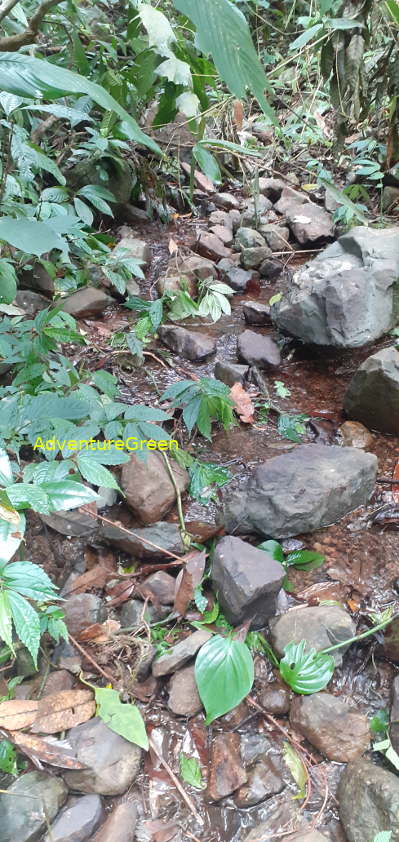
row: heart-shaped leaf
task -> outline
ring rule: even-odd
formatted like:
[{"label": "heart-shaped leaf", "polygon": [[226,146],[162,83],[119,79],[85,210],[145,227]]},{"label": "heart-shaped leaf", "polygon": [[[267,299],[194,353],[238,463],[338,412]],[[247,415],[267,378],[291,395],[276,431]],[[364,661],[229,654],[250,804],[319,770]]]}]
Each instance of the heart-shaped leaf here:
[{"label": "heart-shaped leaf", "polygon": [[206,711],[206,724],[208,725],[217,718],[224,715],[238,705],[250,691],[254,680],[254,667],[252,657],[247,646],[243,642],[215,635],[201,648],[196,660],[195,673],[199,694]]},{"label": "heart-shaped leaf", "polygon": [[284,656],[280,662],[280,673],[284,681],[298,694],[309,695],[324,689],[332,677],[335,665],[333,658],[329,655],[312,649],[308,649],[306,641],[302,640],[299,644],[292,642],[284,648]]}]

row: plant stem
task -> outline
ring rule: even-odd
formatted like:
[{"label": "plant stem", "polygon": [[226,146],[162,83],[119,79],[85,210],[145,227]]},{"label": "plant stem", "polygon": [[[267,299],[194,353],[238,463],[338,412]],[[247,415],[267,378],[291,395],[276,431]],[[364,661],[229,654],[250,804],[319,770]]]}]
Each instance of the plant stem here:
[{"label": "plant stem", "polygon": [[176,479],[172,468],[170,462],[166,453],[162,453],[167,467],[168,472],[174,488],[176,495],[178,513],[182,542],[185,547],[190,547],[191,539],[189,534],[186,529],[180,491],[178,487]]},{"label": "plant stem", "polygon": [[338,649],[351,644],[366,638],[372,635],[376,632],[383,629],[395,619],[399,616],[399,615],[393,615],[393,616],[381,623],[373,627],[367,631],[361,634],[345,640],[339,643],[327,648],[320,650],[320,654],[328,654]]}]

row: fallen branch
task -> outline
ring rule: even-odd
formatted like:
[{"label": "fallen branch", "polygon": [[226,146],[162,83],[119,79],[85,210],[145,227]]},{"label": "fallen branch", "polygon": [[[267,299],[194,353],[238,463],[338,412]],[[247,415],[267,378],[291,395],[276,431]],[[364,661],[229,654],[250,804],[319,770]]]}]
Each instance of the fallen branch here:
[{"label": "fallen branch", "polygon": [[183,560],[182,557],[166,549],[161,547],[153,542],[138,535],[134,532],[116,523],[105,517],[91,511],[84,506],[81,506],[79,510],[92,517],[110,525],[131,537],[134,537],[146,544],[168,556],[179,561],[183,564]]},{"label": "fallen branch", "polygon": [[[36,11],[28,21],[28,26],[21,32],[10,36],[6,36],[0,39],[0,52],[13,52],[18,50],[22,47],[34,43],[39,33],[40,26],[47,12],[53,7],[60,4],[63,0],[45,0],[39,6]],[[17,3],[12,0],[7,0],[0,8],[0,21],[8,14]]]}]

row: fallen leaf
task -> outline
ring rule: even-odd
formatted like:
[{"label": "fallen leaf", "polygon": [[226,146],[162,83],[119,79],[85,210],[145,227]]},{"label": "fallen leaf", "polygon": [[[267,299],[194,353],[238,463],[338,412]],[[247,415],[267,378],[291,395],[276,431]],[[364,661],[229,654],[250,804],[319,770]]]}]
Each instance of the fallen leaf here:
[{"label": "fallen leaf", "polygon": [[[399,503],[399,485],[397,486],[392,486],[392,494],[393,500],[395,503]],[[395,466],[393,474],[392,479],[396,481],[399,481],[399,461],[398,461]]]},{"label": "fallen leaf", "polygon": [[0,728],[5,728],[16,731],[31,726],[35,720],[37,715],[39,704],[37,701],[12,699],[14,700],[5,701],[0,704]]},{"label": "fallen leaf", "polygon": [[120,629],[121,623],[113,619],[109,619],[102,623],[96,623],[89,626],[78,635],[78,640],[82,642],[88,642],[98,644],[107,642],[114,633]]},{"label": "fallen leaf", "polygon": [[28,756],[37,768],[43,769],[42,763],[44,763],[71,770],[81,770],[87,768],[85,765],[80,763],[74,756],[72,749],[65,746],[65,743],[50,742],[30,734],[23,734],[18,731],[4,729],[0,729],[0,733],[14,745],[17,747],[19,751]]},{"label": "fallen leaf", "polygon": [[244,115],[244,111],[243,104],[241,100],[235,100],[233,105],[234,121],[235,125],[240,131],[243,127]]},{"label": "fallen leaf", "polygon": [[194,597],[195,588],[199,585],[202,579],[205,567],[206,555],[205,551],[191,553],[186,557],[186,561],[182,571],[180,571],[176,580],[174,607],[174,611],[181,616],[184,617],[190,603]]},{"label": "fallen leaf", "polygon": [[168,247],[170,255],[178,254],[179,248],[177,244],[173,239],[172,236],[169,240]]},{"label": "fallen leaf", "polygon": [[31,732],[48,734],[57,733],[85,722],[94,716],[96,708],[94,696],[91,690],[81,689],[60,691],[60,692],[43,698],[39,701],[37,713],[35,720],[31,727]]},{"label": "fallen leaf", "polygon": [[114,607],[119,605],[123,603],[128,600],[134,591],[136,587],[136,583],[134,581],[130,580],[125,581],[123,580],[114,585],[108,589],[107,588],[107,593],[112,597],[108,604],[109,607]]},{"label": "fallen leaf", "polygon": [[254,407],[251,398],[239,382],[236,382],[230,390],[230,397],[234,404],[234,408],[240,419],[244,423],[250,424],[254,423]]}]

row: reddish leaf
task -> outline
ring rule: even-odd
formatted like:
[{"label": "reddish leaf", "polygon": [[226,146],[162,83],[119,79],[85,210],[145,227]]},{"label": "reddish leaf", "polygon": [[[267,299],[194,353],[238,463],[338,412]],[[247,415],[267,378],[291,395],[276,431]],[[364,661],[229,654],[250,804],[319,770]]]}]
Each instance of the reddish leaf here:
[{"label": "reddish leaf", "polygon": [[[393,500],[395,504],[399,503],[399,485],[397,486],[392,486],[392,494]],[[393,475],[392,479],[399,482],[399,462],[398,460],[394,469]]]},{"label": "reddish leaf", "polygon": [[113,597],[108,604],[108,606],[117,606],[123,603],[128,600],[134,591],[136,587],[136,583],[130,579],[128,580],[123,580],[112,586],[111,588],[107,589],[107,593]]},{"label": "reddish leaf", "polygon": [[82,642],[88,642],[98,644],[107,642],[111,638],[114,633],[120,629],[120,622],[112,619],[108,619],[103,623],[96,623],[89,626],[82,631],[78,636],[78,640]]},{"label": "reddish leaf", "polygon": [[44,763],[58,767],[73,770],[83,770],[85,766],[75,759],[71,748],[67,748],[64,743],[58,746],[43,739],[29,734],[23,734],[17,731],[9,731],[6,729],[0,729],[0,733],[14,745],[24,754],[29,757],[37,768],[43,769],[42,763]]},{"label": "reddish leaf", "polygon": [[250,424],[254,423],[254,407],[251,399],[240,383],[236,382],[230,390],[230,396],[234,404],[234,408],[240,419],[244,423]]},{"label": "reddish leaf", "polygon": [[108,581],[115,576],[115,571],[112,571],[105,567],[99,564],[84,573],[74,580],[64,595],[75,594],[84,592],[92,588],[103,589]]},{"label": "reddish leaf", "polygon": [[193,601],[195,588],[199,585],[202,579],[205,567],[206,555],[205,551],[194,552],[186,556],[184,569],[179,574],[176,580],[176,584],[174,606],[174,611],[181,616],[184,616],[192,599]]}]

